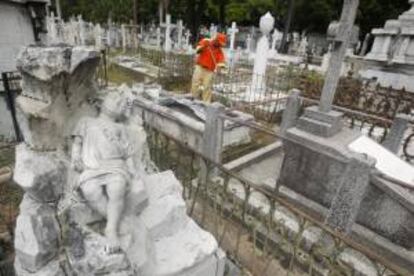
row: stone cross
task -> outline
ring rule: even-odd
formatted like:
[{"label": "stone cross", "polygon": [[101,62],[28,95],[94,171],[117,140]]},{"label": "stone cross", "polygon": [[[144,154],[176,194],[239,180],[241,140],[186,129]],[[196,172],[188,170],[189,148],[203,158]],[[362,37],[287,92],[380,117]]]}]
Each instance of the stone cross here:
[{"label": "stone cross", "polygon": [[98,49],[102,49],[102,33],[103,35],[102,29],[99,23],[94,27],[95,46]]},{"label": "stone cross", "polygon": [[216,36],[217,31],[217,27],[212,23],[210,27],[210,38],[212,38]]},{"label": "stone cross", "polygon": [[56,25],[56,20],[53,12],[51,12],[50,16],[47,21],[47,28],[48,36],[47,34],[49,44],[53,44],[58,42],[58,35]]},{"label": "stone cross", "polygon": [[328,30],[328,36],[333,36],[333,49],[328,68],[329,73],[326,77],[319,106],[319,111],[326,113],[331,111],[333,100],[341,74],[342,65],[345,57],[346,51],[353,37],[354,24],[356,17],[359,4],[359,0],[344,0],[342,12],[340,21],[331,23]]},{"label": "stone cross", "polygon": [[185,33],[185,48],[188,49],[190,45],[190,40],[191,34],[190,30],[187,30]]},{"label": "stone cross", "polygon": [[248,34],[246,40],[246,53],[250,54],[251,50],[252,37],[251,34]]},{"label": "stone cross", "polygon": [[281,35],[280,37],[280,32],[275,28],[272,35],[272,42],[271,49],[272,51],[276,51],[276,47],[277,41],[280,39]]},{"label": "stone cross", "polygon": [[239,29],[238,30],[236,22],[232,22],[232,25],[230,29],[229,28],[230,40],[230,50],[234,50],[235,40],[236,33],[238,33]]},{"label": "stone cross", "polygon": [[164,51],[166,52],[170,52],[172,48],[171,33],[172,28],[176,26],[175,25],[171,23],[171,16],[172,15],[168,14],[166,16],[166,23],[164,24],[160,24],[160,26],[165,27],[165,34]]},{"label": "stone cross", "polygon": [[78,15],[78,21],[79,33],[80,45],[86,45],[86,36],[85,23],[82,18],[82,15]]}]

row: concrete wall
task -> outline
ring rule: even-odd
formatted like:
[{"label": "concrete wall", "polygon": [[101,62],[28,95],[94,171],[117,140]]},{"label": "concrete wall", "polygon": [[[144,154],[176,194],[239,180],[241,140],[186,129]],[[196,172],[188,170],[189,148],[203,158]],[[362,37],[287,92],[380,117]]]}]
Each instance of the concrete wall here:
[{"label": "concrete wall", "polygon": [[30,17],[25,7],[21,5],[8,2],[0,2],[0,72],[9,71],[15,71],[15,59],[21,47],[28,45],[34,42],[34,35]]},{"label": "concrete wall", "polygon": [[[15,61],[18,53],[22,47],[34,43],[34,35],[31,21],[27,9],[22,5],[5,1],[0,1],[0,72],[11,71],[16,71],[16,66]],[[0,141],[9,140],[14,140],[14,129],[12,123],[10,114],[5,101],[5,94],[0,92]],[[0,82],[0,91],[4,90],[2,82]]]}]

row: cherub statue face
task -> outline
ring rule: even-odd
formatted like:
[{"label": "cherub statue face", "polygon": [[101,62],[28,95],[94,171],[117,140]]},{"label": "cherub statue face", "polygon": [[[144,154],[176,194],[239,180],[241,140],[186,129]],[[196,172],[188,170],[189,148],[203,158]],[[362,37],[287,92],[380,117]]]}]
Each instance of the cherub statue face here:
[{"label": "cherub statue face", "polygon": [[122,120],[128,117],[131,107],[131,105],[128,97],[124,97],[122,94],[112,92],[108,94],[105,98],[103,103],[101,112],[105,114],[109,117],[116,121]]}]

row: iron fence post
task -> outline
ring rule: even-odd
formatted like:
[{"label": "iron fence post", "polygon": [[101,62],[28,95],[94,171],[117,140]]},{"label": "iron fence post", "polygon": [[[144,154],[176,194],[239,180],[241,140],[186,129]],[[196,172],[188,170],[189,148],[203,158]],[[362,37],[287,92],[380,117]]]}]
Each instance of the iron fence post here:
[{"label": "iron fence post", "polygon": [[9,108],[16,137],[16,141],[20,142],[23,141],[23,137],[20,131],[20,130],[17,119],[16,113],[14,96],[11,91],[9,81],[8,75],[5,71],[2,74],[3,85],[5,90],[6,96],[6,100],[8,108]]}]

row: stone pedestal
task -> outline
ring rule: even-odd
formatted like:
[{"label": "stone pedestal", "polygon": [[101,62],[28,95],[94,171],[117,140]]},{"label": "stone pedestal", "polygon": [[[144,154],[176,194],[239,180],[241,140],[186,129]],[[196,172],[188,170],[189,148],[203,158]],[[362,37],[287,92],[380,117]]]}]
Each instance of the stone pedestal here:
[{"label": "stone pedestal", "polygon": [[303,116],[299,118],[298,124],[298,128],[312,134],[323,137],[331,137],[341,131],[343,125],[342,120],[342,113],[332,110],[327,113],[319,111],[318,106],[311,106],[313,107],[306,108]]}]

